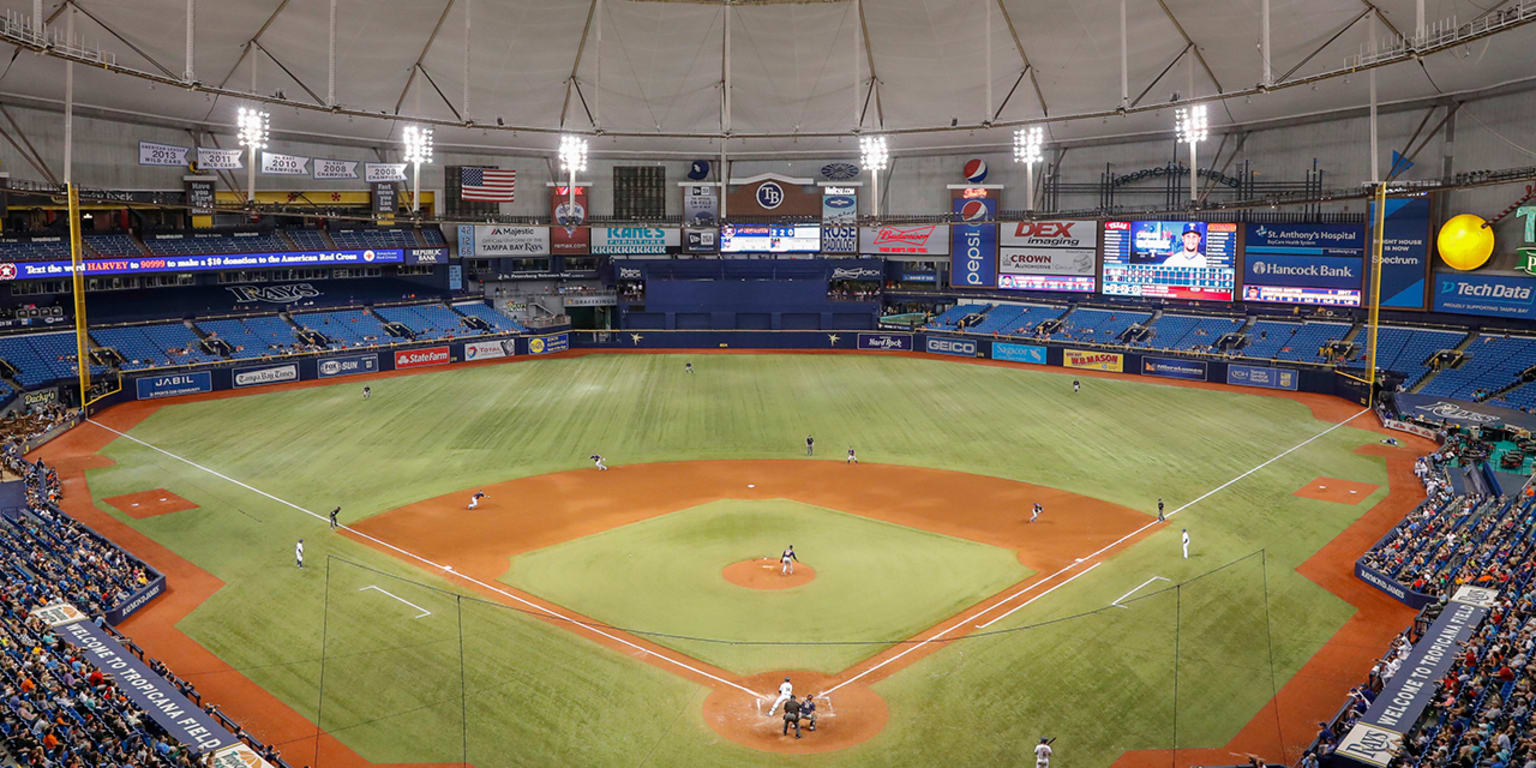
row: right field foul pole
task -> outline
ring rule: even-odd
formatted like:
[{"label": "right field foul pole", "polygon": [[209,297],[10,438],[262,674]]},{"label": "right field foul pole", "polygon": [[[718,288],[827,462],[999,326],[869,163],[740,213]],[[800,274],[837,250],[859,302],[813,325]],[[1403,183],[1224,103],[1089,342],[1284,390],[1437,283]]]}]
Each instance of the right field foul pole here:
[{"label": "right field foul pole", "polygon": [[69,184],[67,194],[69,222],[69,238],[71,254],[71,267],[77,353],[77,365],[79,388],[79,402],[83,412],[87,404],[90,385],[89,346],[86,321],[86,306],[82,257],[81,226],[78,195],[75,185]]},{"label": "right field foul pole", "polygon": [[1374,407],[1377,381],[1377,342],[1379,323],[1381,277],[1383,248],[1383,231],[1385,210],[1386,188],[1385,183],[1378,183],[1374,197],[1374,215],[1372,220],[1371,269],[1372,281],[1368,317],[1369,334],[1368,343],[1368,407]]}]

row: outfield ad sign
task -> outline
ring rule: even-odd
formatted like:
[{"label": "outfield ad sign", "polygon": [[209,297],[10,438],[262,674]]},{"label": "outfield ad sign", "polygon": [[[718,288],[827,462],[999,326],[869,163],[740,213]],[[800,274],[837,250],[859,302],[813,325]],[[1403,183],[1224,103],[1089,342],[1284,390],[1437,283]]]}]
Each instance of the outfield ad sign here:
[{"label": "outfield ad sign", "polygon": [[1063,220],[1059,221],[1027,221],[1001,225],[1000,248],[998,263],[998,287],[1003,289],[1090,292],[1096,289],[1097,259],[1097,222],[1084,220]]},{"label": "outfield ad sign", "polygon": [[913,347],[912,335],[902,334],[859,333],[857,339],[857,348],[861,350],[896,351],[911,351]]},{"label": "outfield ad sign", "polygon": [[1043,365],[1047,364],[1047,351],[1045,347],[1001,342],[994,342],[991,348],[991,357],[995,360],[1019,362]]},{"label": "outfield ad sign", "polygon": [[375,372],[379,370],[379,357],[375,354],[354,355],[335,357],[319,360],[317,366],[317,370],[319,378],[327,378]]},{"label": "outfield ad sign", "polygon": [[928,336],[926,340],[925,348],[928,353],[941,354],[966,357],[975,357],[978,350],[975,340],[957,338]]},{"label": "outfield ad sign", "polygon": [[212,391],[212,374],[207,371],[142,377],[135,380],[137,399],[142,400],[177,396]]},{"label": "outfield ad sign", "polygon": [[1115,372],[1123,372],[1124,358],[1123,354],[1087,350],[1065,349],[1063,355],[1062,367],[1081,369],[1088,369]]},{"label": "outfield ad sign", "polygon": [[232,382],[235,388],[266,385],[299,380],[298,364],[294,363],[284,365],[241,369],[233,371]]},{"label": "outfield ad sign", "polygon": [[394,356],[394,369],[403,369],[434,366],[450,363],[449,347],[444,346],[429,347],[395,351]]},{"label": "outfield ad sign", "polygon": [[998,252],[998,225],[993,223],[956,223],[951,228],[953,242],[951,262],[951,285],[957,287],[995,287],[997,276]]},{"label": "outfield ad sign", "polygon": [[591,242],[590,253],[596,255],[663,255],[680,250],[681,236],[680,229],[653,227],[592,227],[591,232]]},{"label": "outfield ad sign", "polygon": [[514,340],[509,339],[504,341],[474,342],[467,342],[464,347],[464,358],[465,362],[502,358],[515,355],[515,347]]},{"label": "outfield ad sign", "polygon": [[513,226],[458,225],[458,244],[461,257],[540,257],[549,256],[551,252],[550,229],[546,227]]},{"label": "outfield ad sign", "polygon": [[1282,225],[1248,224],[1244,248],[1244,276],[1243,299],[1249,301],[1335,306],[1361,306],[1364,272],[1364,230],[1359,226],[1291,224]]},{"label": "outfield ad sign", "polygon": [[1231,364],[1227,370],[1227,384],[1294,391],[1298,389],[1298,372],[1293,369],[1258,366]]},{"label": "outfield ad sign", "polygon": [[1433,311],[1522,319],[1536,318],[1536,278],[1510,276],[1438,273],[1434,277],[1434,290]]},{"label": "outfield ad sign", "polygon": [[1154,357],[1142,357],[1142,375],[1202,381],[1208,381],[1208,367],[1207,362]]},{"label": "outfield ad sign", "polygon": [[537,355],[552,354],[569,350],[569,334],[561,333],[551,335],[530,337],[528,341],[529,355]]},{"label": "outfield ad sign", "polygon": [[[1430,202],[1429,197],[1400,197],[1386,199],[1383,230],[1372,235],[1380,238],[1382,245],[1382,260],[1380,286],[1380,306],[1388,308],[1424,309],[1425,278],[1429,268]],[[1368,208],[1368,220],[1374,225],[1376,218],[1376,205],[1373,199]]]}]

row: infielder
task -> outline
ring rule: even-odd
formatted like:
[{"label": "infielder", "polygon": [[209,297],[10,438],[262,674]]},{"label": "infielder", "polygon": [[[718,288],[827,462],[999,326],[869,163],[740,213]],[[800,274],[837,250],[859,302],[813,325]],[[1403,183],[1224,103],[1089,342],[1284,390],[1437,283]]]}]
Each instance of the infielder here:
[{"label": "infielder", "polygon": [[1050,743],[1054,741],[1054,739],[1041,738],[1040,742],[1035,748],[1036,764],[1037,768],[1048,768],[1050,759],[1053,753]]},{"label": "infielder", "polygon": [[805,441],[806,449],[806,455],[809,456],[813,455],[814,438],[808,434]]},{"label": "infielder", "polygon": [[299,538],[296,546],[295,553],[297,568],[303,569],[304,547],[303,539]]},{"label": "infielder", "polygon": [[338,506],[329,513],[329,525],[331,529],[335,529],[339,527],[338,518],[339,513],[342,507]]},{"label": "infielder", "polygon": [[589,457],[594,463],[596,469],[600,471],[605,471],[609,468],[606,465],[602,456],[598,454],[594,454]]},{"label": "infielder", "polygon": [[1157,507],[1158,511],[1157,518],[1157,522],[1166,522],[1166,518],[1164,514],[1164,502],[1160,497],[1157,502]]},{"label": "infielder", "polygon": [[768,716],[772,717],[779,706],[789,700],[793,695],[793,687],[788,676],[779,687],[779,694],[768,712]]},{"label": "infielder", "polygon": [[859,464],[854,448],[850,447],[847,452],[846,464]]},{"label": "infielder", "polygon": [[1039,502],[1034,503],[1031,516],[1028,522],[1033,523],[1043,511],[1043,507]]},{"label": "infielder", "polygon": [[1186,529],[1182,529],[1182,542],[1183,558],[1188,560],[1189,554],[1190,537]]},{"label": "infielder", "polygon": [[487,497],[487,494],[483,491],[477,491],[472,497],[467,507],[468,510],[473,510],[477,508],[481,499]]},{"label": "infielder", "polygon": [[791,545],[781,554],[781,575],[792,575],[794,571],[794,563],[799,560]]}]

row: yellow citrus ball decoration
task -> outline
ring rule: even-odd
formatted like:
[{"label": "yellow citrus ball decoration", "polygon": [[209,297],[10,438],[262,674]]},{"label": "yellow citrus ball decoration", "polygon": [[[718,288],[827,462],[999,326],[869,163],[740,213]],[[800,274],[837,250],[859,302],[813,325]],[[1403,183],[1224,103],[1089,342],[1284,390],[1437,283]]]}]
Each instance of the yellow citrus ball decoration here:
[{"label": "yellow citrus ball decoration", "polygon": [[1438,251],[1442,261],[1452,268],[1463,271],[1475,270],[1486,263],[1493,251],[1495,240],[1493,229],[1485,224],[1484,219],[1474,214],[1460,214],[1446,221],[1439,231],[1437,238]]}]

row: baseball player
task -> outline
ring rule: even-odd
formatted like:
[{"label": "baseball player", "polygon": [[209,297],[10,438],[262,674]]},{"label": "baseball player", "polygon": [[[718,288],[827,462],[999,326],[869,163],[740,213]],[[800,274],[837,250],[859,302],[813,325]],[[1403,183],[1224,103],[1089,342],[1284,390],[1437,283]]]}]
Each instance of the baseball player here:
[{"label": "baseball player", "polygon": [[1049,768],[1049,764],[1053,751],[1050,745],[1055,739],[1041,738],[1040,742],[1035,748],[1036,764],[1037,768]]},{"label": "baseball player", "polygon": [[329,524],[331,529],[335,529],[339,527],[338,520],[338,515],[342,507],[338,506],[329,513]]},{"label": "baseball player", "polygon": [[815,702],[812,694],[808,693],[804,699],[800,702],[800,719],[808,721],[808,731],[816,731],[816,721]]},{"label": "baseball player", "polygon": [[1189,554],[1190,537],[1186,529],[1182,529],[1182,542],[1183,558],[1188,560]]},{"label": "baseball player", "polygon": [[809,456],[813,455],[814,438],[808,434],[805,441],[806,449],[806,455]]},{"label": "baseball player", "polygon": [[1081,392],[1080,391],[1080,381],[1074,378],[1073,385],[1074,394]]},{"label": "baseball player", "polygon": [[487,494],[483,491],[477,491],[472,497],[467,507],[468,510],[473,510],[477,508],[481,499],[487,497]]},{"label": "baseball player", "polygon": [[370,398],[371,394],[371,389],[369,386],[365,385],[362,390],[362,399],[366,400]]},{"label": "baseball player", "polygon": [[789,677],[785,677],[783,682],[779,687],[779,693],[767,715],[771,718],[778,707],[793,698],[793,687]]},{"label": "baseball player", "polygon": [[303,569],[304,547],[304,541],[301,537],[297,542],[295,552],[297,568]]},{"label": "baseball player", "polygon": [[846,464],[857,464],[859,463],[856,455],[855,448],[849,447],[847,453]]},{"label": "baseball player", "polygon": [[791,695],[784,705],[785,709],[783,715],[784,725],[780,735],[786,735],[792,724],[794,726],[796,739],[802,738],[799,722],[801,718],[801,704]]},{"label": "baseball player", "polygon": [[1166,522],[1166,518],[1164,512],[1164,502],[1160,497],[1157,502],[1157,508],[1158,512],[1157,517],[1157,522]]},{"label": "baseball player", "polygon": [[589,457],[594,463],[596,469],[600,471],[606,471],[608,468],[604,462],[603,457],[599,454],[594,454]]},{"label": "baseball player", "polygon": [[799,561],[795,553],[792,544],[781,554],[781,575],[792,575],[794,571],[794,563]]},{"label": "baseball player", "polygon": [[685,362],[685,373],[690,374],[694,373],[694,370],[690,360],[689,362]]},{"label": "baseball player", "polygon": [[1033,505],[1031,517],[1028,522],[1033,523],[1040,515],[1043,511],[1043,506],[1037,502]]}]

